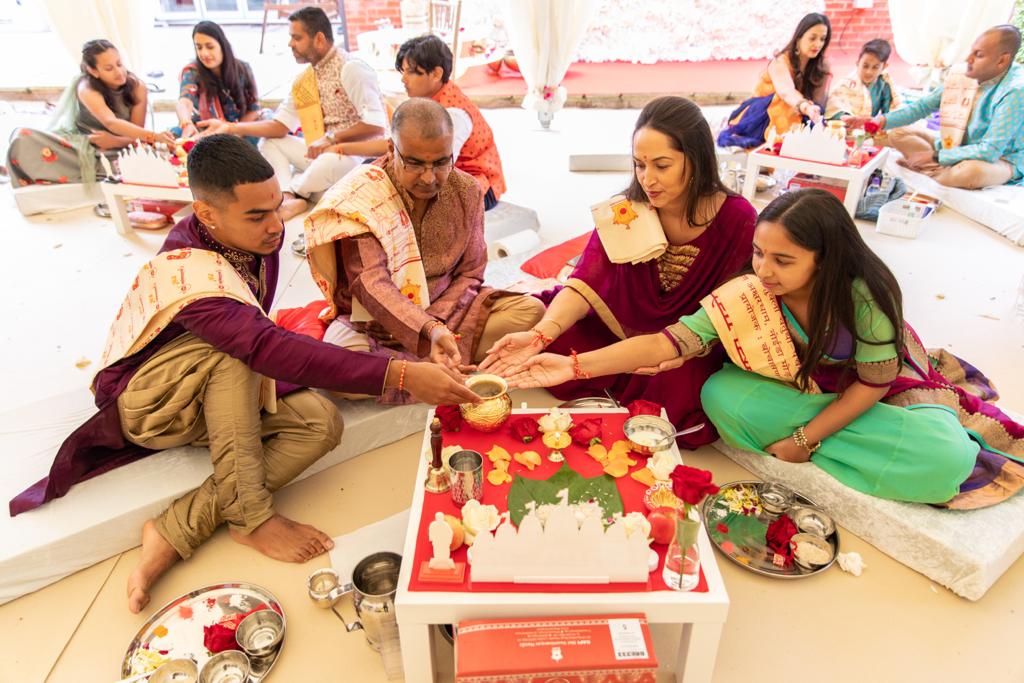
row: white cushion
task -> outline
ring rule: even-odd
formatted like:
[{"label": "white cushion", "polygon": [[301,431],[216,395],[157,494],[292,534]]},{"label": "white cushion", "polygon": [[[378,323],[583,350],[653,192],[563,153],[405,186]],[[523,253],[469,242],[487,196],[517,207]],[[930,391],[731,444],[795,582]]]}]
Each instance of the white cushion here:
[{"label": "white cushion", "polygon": [[[61,441],[95,411],[90,392],[83,389],[0,414],[0,452],[4,453],[5,475],[0,481],[0,494],[5,504],[0,520],[0,604],[43,587],[81,569],[139,545],[141,524],[160,513],[171,501],[200,484],[212,471],[208,449],[191,447],[174,448],[147,457],[74,486],[66,496],[11,519],[6,512],[7,501],[46,475]],[[341,403],[345,427],[341,444],[305,471],[299,479],[421,430],[428,408],[423,404],[387,408],[369,400]]]}]

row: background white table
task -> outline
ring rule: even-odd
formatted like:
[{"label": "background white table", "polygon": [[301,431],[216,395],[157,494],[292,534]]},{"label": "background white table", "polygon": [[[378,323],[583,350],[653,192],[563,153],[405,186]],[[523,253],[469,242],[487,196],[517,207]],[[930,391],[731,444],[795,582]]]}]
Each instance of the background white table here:
[{"label": "background white table", "polygon": [[865,185],[871,175],[884,161],[888,153],[888,148],[883,148],[868,163],[861,167],[841,166],[763,153],[767,145],[762,145],[749,153],[747,160],[747,167],[743,190],[743,196],[749,200],[754,199],[757,178],[761,167],[784,169],[847,181],[844,205],[852,218],[855,214],[857,205],[863,193]]},{"label": "background white table", "polygon": [[145,199],[182,201],[191,204],[193,196],[189,187],[163,187],[133,184],[129,183],[114,183],[104,182],[100,183],[105,201],[111,212],[111,217],[119,234],[125,235],[134,232],[128,217],[128,201],[132,199]]},{"label": "background white table", "polygon": [[[702,568],[708,587],[708,592],[657,591],[618,593],[569,593],[533,592],[511,593],[423,591],[409,591],[425,492],[423,485],[429,464],[426,457],[421,457],[416,476],[396,601],[396,610],[406,683],[433,682],[436,668],[431,640],[434,624],[454,624],[467,619],[543,617],[644,612],[649,622],[660,671],[674,671],[676,680],[682,683],[707,683],[711,681],[722,629],[728,613],[729,601],[712,546],[703,527],[698,538]],[[613,409],[579,409],[573,413],[619,413],[624,411]],[[429,429],[425,428],[421,452],[429,453]],[[544,414],[547,410],[515,410],[516,414]],[[680,459],[678,448],[673,444],[673,454]],[[426,425],[430,425],[433,409],[427,416]]]}]

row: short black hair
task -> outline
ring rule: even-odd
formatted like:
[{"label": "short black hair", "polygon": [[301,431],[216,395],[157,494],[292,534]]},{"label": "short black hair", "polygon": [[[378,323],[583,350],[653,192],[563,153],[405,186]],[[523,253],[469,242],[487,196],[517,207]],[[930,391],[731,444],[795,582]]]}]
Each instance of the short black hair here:
[{"label": "short black hair", "polygon": [[219,196],[228,195],[233,199],[236,185],[264,182],[274,176],[274,170],[253,144],[237,136],[222,134],[199,138],[187,157],[187,167],[190,187],[196,199],[210,201]]},{"label": "short black hair", "polygon": [[447,83],[451,75],[453,64],[453,56],[451,50],[443,40],[436,35],[429,34],[411,38],[401,45],[396,56],[395,69],[401,73],[404,65],[404,61],[408,60],[411,66],[429,72],[438,67],[442,68],[442,83]]},{"label": "short black hair", "polygon": [[880,62],[887,63],[891,53],[891,46],[888,41],[881,39],[874,39],[867,42],[862,46],[858,61],[865,54],[870,54],[877,58]]},{"label": "short black hair", "polygon": [[294,12],[288,17],[290,21],[301,23],[306,32],[311,38],[315,38],[317,33],[323,34],[328,43],[333,45],[334,41],[333,31],[331,23],[325,12],[321,8],[312,6],[306,6]]}]

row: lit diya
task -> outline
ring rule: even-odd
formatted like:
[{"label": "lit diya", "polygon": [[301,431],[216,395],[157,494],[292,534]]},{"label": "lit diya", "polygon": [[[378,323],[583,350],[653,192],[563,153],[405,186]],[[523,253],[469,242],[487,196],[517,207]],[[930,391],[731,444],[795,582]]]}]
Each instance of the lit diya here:
[{"label": "lit diya", "polygon": [[568,432],[556,431],[551,432],[545,432],[541,440],[545,446],[552,449],[547,459],[553,462],[563,462],[565,458],[561,450],[567,447],[572,443],[572,439]]}]

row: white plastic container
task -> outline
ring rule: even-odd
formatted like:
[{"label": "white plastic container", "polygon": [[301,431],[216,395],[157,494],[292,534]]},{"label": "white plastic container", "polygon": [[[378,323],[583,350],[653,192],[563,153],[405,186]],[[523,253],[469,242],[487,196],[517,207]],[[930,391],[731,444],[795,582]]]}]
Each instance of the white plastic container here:
[{"label": "white plastic container", "polygon": [[935,204],[898,199],[887,203],[881,207],[876,225],[876,232],[904,238],[912,239],[916,238],[924,221],[938,208]]}]

